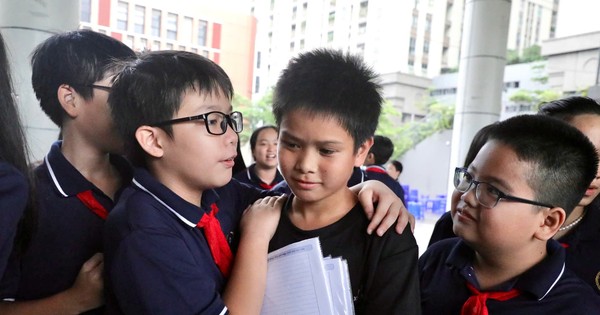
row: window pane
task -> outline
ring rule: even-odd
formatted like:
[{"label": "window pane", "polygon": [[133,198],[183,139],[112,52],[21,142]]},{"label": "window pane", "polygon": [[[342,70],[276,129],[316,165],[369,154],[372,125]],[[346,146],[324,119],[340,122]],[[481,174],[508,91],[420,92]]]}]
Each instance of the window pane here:
[{"label": "window pane", "polygon": [[91,22],[91,0],[81,0],[81,8],[80,17],[81,21],[86,22]]},{"label": "window pane", "polygon": [[152,24],[151,29],[152,27],[151,34],[153,36],[160,37],[161,21],[161,11],[154,9],[152,11]]},{"label": "window pane", "polygon": [[178,18],[177,14],[169,13],[167,17],[166,33],[166,37],[169,39],[176,40],[177,38],[177,26]]},{"label": "window pane", "polygon": [[134,28],[134,32],[141,34],[145,33],[144,32],[145,26],[145,7],[136,5],[135,7]]},{"label": "window pane", "polygon": [[206,46],[207,28],[207,21],[201,20],[199,20],[198,23],[198,38],[197,38],[199,47],[200,46]]},{"label": "window pane", "polygon": [[122,30],[127,30],[128,18],[128,3],[126,2],[120,1],[118,2],[117,23],[117,29]]},{"label": "window pane", "polygon": [[193,29],[193,19],[190,17],[184,17],[183,23],[182,27],[180,40],[189,43],[193,42],[193,35],[192,37]]}]

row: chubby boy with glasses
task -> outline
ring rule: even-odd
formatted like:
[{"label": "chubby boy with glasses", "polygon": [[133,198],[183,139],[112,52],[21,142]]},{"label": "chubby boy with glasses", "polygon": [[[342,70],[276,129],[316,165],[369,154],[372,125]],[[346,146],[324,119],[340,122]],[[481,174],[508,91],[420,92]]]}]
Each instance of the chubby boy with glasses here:
[{"label": "chubby boy with glasses", "polygon": [[597,314],[600,310],[600,298],[584,283],[565,267],[565,250],[552,237],[562,225],[566,217],[578,203],[596,173],[598,158],[594,147],[581,132],[567,124],[552,118],[533,115],[522,115],[500,122],[490,129],[489,138],[468,168],[455,168],[454,188],[462,194],[458,203],[451,211],[454,233],[459,237],[441,241],[431,246],[419,259],[419,268],[423,314]]},{"label": "chubby boy with glasses", "polygon": [[[105,233],[107,314],[259,314],[264,292],[268,243],[277,226],[282,200],[278,197],[265,197],[267,193],[230,179],[237,149],[238,133],[242,131],[243,115],[232,108],[233,86],[223,69],[208,59],[192,53],[180,51],[162,51],[142,54],[139,59],[126,65],[113,84],[109,102],[112,114],[119,133],[124,140],[127,156],[135,167],[133,180],[107,219]],[[394,193],[383,185],[377,186],[385,191],[378,193],[375,182],[372,186],[376,194],[387,192],[387,202]],[[254,202],[253,207],[242,217],[242,211]],[[386,203],[381,194],[377,208]],[[241,237],[237,236],[238,224],[241,228]]]}]

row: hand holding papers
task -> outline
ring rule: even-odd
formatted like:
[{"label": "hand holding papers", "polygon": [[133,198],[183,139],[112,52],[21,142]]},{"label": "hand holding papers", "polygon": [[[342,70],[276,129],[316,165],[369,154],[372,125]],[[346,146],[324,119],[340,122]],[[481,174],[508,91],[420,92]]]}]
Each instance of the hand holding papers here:
[{"label": "hand holding papers", "polygon": [[284,247],[269,253],[268,259],[267,285],[261,315],[296,314],[300,315],[311,314],[329,315],[338,314],[354,314],[352,296],[346,260],[339,258],[323,258],[319,238],[311,238]]}]

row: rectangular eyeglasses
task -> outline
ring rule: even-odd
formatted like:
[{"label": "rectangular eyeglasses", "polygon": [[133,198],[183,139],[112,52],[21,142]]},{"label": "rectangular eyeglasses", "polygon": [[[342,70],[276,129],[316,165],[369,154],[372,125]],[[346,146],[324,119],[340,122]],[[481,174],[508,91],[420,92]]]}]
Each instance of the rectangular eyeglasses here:
[{"label": "rectangular eyeglasses", "polygon": [[474,180],[472,175],[468,173],[466,168],[456,167],[453,181],[455,189],[462,193],[468,192],[473,186],[475,189],[475,195],[478,202],[485,207],[492,208],[496,206],[500,199],[508,200],[523,203],[539,206],[541,207],[554,208],[554,206],[536,201],[521,198],[505,194],[491,184]]},{"label": "rectangular eyeglasses", "polygon": [[208,133],[212,135],[223,135],[227,130],[228,124],[234,132],[239,133],[243,130],[243,118],[242,113],[235,111],[229,114],[227,114],[217,111],[212,111],[204,114],[180,118],[160,122],[151,124],[151,126],[157,127],[174,124],[198,120],[203,120]]}]

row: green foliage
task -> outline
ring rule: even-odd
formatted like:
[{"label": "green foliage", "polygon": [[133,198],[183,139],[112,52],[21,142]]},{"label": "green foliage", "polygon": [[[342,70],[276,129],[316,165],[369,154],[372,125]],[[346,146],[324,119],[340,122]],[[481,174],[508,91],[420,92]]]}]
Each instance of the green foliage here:
[{"label": "green foliage", "polygon": [[541,47],[538,45],[533,45],[529,47],[522,50],[522,54],[519,54],[518,51],[509,49],[507,52],[506,60],[507,65],[531,62],[545,59],[541,55]]},{"label": "green foliage", "polygon": [[562,93],[558,92],[554,90],[538,90],[534,91],[526,90],[519,90],[509,97],[510,101],[520,105],[529,105],[532,111],[538,111],[541,104],[547,102],[552,101],[558,99],[562,97]]},{"label": "green foliage", "polygon": [[[383,105],[379,123],[376,133],[382,135],[389,137],[393,142],[395,146],[395,156],[400,156],[417,145],[421,141],[437,132],[448,129],[452,129],[454,114],[454,106],[446,105],[433,100],[423,105],[426,115],[422,120],[404,123],[400,123],[402,119],[402,114],[387,101]],[[273,93],[270,91],[259,100],[253,103],[245,97],[236,94],[232,102],[235,109],[243,113],[244,119],[244,129],[240,136],[241,143],[247,142],[253,130],[258,127],[268,124],[275,124],[274,118],[272,114],[272,99]]]},{"label": "green foliage", "polygon": [[384,104],[382,113],[376,134],[384,135],[390,138],[395,145],[394,157],[401,156],[426,138],[440,131],[452,129],[454,114],[454,106],[440,103],[432,99],[429,103],[425,104],[425,110],[426,114],[424,118],[420,120],[402,123],[398,123],[401,119],[401,115],[388,101]]},{"label": "green foliage", "polygon": [[247,142],[254,129],[264,125],[275,124],[275,120],[272,114],[272,91],[269,91],[259,100],[253,103],[246,98],[240,95],[235,95],[232,103],[235,110],[242,112],[244,119],[244,129],[240,135],[240,140],[242,144]]}]

